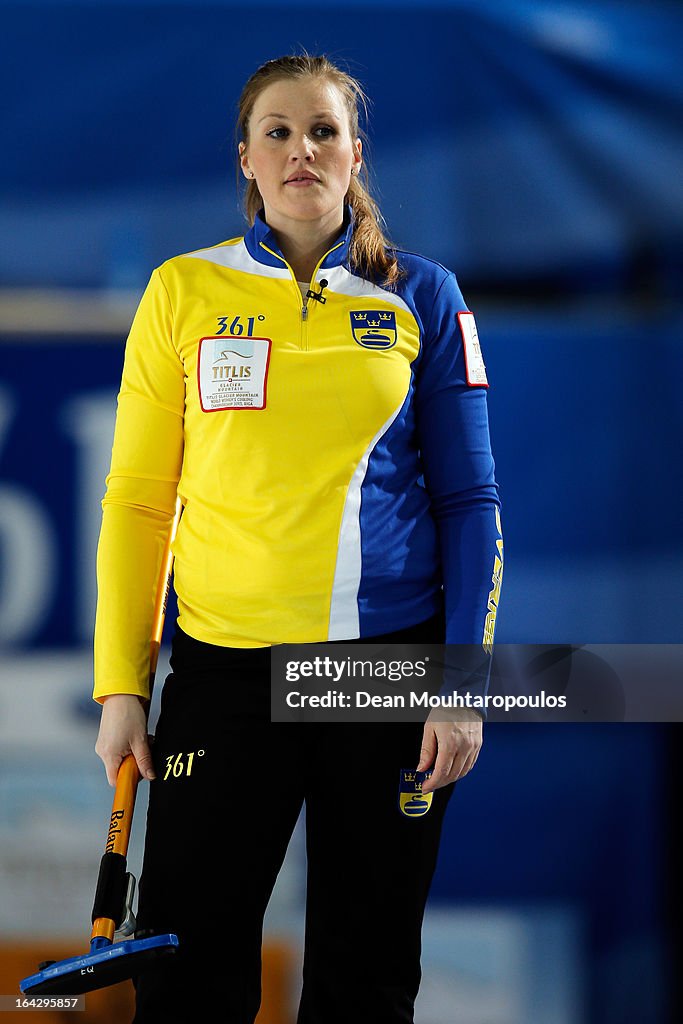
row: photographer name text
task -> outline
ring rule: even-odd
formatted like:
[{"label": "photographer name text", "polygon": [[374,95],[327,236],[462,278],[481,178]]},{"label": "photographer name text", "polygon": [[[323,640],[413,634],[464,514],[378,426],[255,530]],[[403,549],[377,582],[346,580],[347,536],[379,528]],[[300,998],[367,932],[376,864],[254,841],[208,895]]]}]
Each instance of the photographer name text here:
[{"label": "photographer name text", "polygon": [[510,710],[527,707],[542,708],[566,708],[566,697],[542,692],[532,697],[521,695],[480,695],[464,693],[431,694],[427,691],[379,695],[360,690],[350,692],[333,689],[322,693],[310,694],[295,690],[288,692],[285,697],[287,706],[292,709],[311,708],[333,709],[392,708],[470,709],[481,710],[492,708]]}]

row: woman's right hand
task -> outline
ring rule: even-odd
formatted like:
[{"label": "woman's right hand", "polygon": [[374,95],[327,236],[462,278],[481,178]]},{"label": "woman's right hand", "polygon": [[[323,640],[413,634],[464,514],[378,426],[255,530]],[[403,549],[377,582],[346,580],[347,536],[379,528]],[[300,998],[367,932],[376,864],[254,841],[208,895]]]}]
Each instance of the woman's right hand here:
[{"label": "woman's right hand", "polygon": [[120,764],[128,754],[133,753],[142,777],[151,780],[155,778],[152,757],[147,734],[147,716],[142,703],[136,695],[128,694],[112,694],[103,698],[100,727],[95,749],[104,764],[108,781],[111,786],[115,786]]}]

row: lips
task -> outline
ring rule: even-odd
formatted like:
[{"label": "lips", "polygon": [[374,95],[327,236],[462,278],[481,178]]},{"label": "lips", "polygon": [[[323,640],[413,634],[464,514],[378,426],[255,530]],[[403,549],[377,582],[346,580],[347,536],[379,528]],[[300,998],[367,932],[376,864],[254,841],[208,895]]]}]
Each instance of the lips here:
[{"label": "lips", "polygon": [[298,172],[287,178],[284,184],[302,184],[319,182],[319,178],[309,172]]}]

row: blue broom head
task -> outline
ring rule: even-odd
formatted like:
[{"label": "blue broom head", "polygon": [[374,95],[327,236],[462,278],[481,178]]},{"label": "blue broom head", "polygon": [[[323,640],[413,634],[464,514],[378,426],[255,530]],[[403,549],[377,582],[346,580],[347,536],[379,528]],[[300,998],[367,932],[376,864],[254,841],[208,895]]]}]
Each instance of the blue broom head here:
[{"label": "blue broom head", "polygon": [[101,945],[87,954],[51,963],[35,974],[25,978],[20,983],[21,992],[27,995],[45,994],[66,996],[77,995],[112,985],[131,978],[163,957],[177,953],[179,938],[171,932],[139,939],[133,939]]}]

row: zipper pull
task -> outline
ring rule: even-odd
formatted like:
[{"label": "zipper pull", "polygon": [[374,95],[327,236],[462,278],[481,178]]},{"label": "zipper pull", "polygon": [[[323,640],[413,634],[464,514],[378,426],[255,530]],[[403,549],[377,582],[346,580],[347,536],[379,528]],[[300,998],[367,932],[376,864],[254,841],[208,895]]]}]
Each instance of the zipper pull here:
[{"label": "zipper pull", "polygon": [[302,321],[306,322],[307,320],[308,311],[307,309],[307,305],[303,305],[301,312],[302,316]]}]

